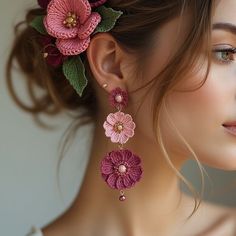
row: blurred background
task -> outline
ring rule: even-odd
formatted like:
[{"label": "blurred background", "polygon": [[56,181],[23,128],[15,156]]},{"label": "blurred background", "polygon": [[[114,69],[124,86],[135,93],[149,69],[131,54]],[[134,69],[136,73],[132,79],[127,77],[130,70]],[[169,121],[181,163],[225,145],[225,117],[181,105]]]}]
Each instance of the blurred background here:
[{"label": "blurred background", "polygon": [[[25,235],[30,229],[32,225],[41,227],[56,217],[68,207],[79,189],[83,176],[87,162],[89,147],[91,143],[91,134],[93,130],[93,125],[88,125],[80,129],[75,138],[70,148],[62,162],[60,174],[60,188],[58,188],[56,177],[57,170],[56,167],[59,156],[58,147],[60,139],[71,120],[67,117],[63,115],[52,120],[43,118],[44,121],[58,127],[53,131],[49,131],[36,126],[31,116],[23,112],[14,104],[7,91],[4,75],[4,69],[6,60],[13,38],[13,25],[23,19],[26,9],[37,6],[37,1],[27,0],[0,0],[0,39],[0,105],[0,235],[9,236],[14,236]],[[228,206],[236,207],[236,171],[225,172],[220,170],[209,168],[205,166],[213,185],[206,179],[205,200]],[[201,186],[200,179],[200,172],[195,162],[189,161],[183,168],[182,172],[199,191]],[[18,93],[26,102],[27,98],[22,76],[17,70],[14,74],[14,83],[17,88]],[[185,186],[181,186],[184,192],[188,190]]]}]

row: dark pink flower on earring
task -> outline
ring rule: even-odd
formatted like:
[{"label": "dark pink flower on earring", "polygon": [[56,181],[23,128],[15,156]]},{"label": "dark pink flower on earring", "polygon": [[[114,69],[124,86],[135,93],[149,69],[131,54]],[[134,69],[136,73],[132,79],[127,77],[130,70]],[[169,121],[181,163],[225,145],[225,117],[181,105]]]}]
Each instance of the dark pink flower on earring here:
[{"label": "dark pink flower on earring", "polygon": [[110,137],[112,142],[115,143],[119,143],[123,144],[127,142],[129,138],[133,136],[134,135],[135,123],[134,123],[132,118],[131,115],[127,114],[123,114],[125,113],[119,111],[119,112],[114,113],[110,113],[107,117],[106,121],[104,122],[103,126],[105,130],[105,135],[108,137]]},{"label": "dark pink flower on earring", "polygon": [[107,0],[89,0],[91,7],[97,7],[105,3]]},{"label": "dark pink flower on earring", "polygon": [[93,32],[102,19],[100,14],[97,12],[92,12],[90,4],[88,0],[51,0],[47,7],[47,14],[44,18],[44,25],[48,33],[52,36],[56,38],[56,45],[61,53],[64,55],[77,55],[83,52],[88,48],[90,41],[90,36]]},{"label": "dark pink flower on earring", "polygon": [[122,109],[127,106],[128,102],[128,94],[127,92],[123,90],[118,87],[118,88],[115,89],[111,91],[111,93],[109,95],[109,101],[111,105],[112,106],[117,108],[118,109]]},{"label": "dark pink flower on earring", "polygon": [[137,182],[141,179],[142,175],[142,169],[140,165],[141,164],[141,160],[137,155],[133,154],[130,150],[126,149],[122,149],[124,150],[115,150],[108,153],[107,154],[101,162],[100,168],[101,170],[102,177],[111,188],[122,189],[129,188],[133,186]]}]

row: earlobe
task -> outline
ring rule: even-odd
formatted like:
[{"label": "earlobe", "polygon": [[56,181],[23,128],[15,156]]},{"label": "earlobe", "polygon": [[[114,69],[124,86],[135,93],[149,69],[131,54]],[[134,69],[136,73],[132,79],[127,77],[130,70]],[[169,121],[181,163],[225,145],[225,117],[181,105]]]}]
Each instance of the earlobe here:
[{"label": "earlobe", "polygon": [[[113,89],[117,87],[121,88],[126,89],[125,81],[124,79],[124,75],[121,70],[121,61],[123,57],[121,50],[119,46],[113,37],[108,33],[99,33],[94,36],[91,40],[90,44],[86,51],[86,53],[91,70],[96,81],[101,87],[109,92]],[[109,86],[104,87],[103,84],[109,84]]]}]

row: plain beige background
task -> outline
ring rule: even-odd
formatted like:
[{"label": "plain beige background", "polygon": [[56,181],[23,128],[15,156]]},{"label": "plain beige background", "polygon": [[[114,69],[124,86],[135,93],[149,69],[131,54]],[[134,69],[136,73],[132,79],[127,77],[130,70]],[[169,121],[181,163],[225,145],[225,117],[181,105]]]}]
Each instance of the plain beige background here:
[{"label": "plain beige background", "polygon": [[[22,112],[19,108],[15,106],[12,100],[7,93],[4,77],[4,70],[5,62],[13,37],[13,25],[22,18],[27,8],[37,6],[37,1],[25,0],[0,0],[0,61],[0,71],[1,75],[0,84],[0,235],[9,236],[16,236],[25,235],[33,224],[40,227],[47,223],[57,216],[65,209],[66,209],[79,189],[87,161],[88,154],[93,126],[87,126],[80,130],[73,143],[62,164],[60,179],[62,194],[61,195],[56,183],[56,165],[58,158],[58,154],[57,150],[60,137],[70,121],[65,115],[51,119],[43,119],[51,124],[56,124],[59,128],[54,131],[48,131],[38,128],[34,123],[30,115]],[[236,176],[236,171],[228,172],[206,168],[213,181],[213,192],[209,196],[209,181],[207,181],[207,186],[205,199],[227,205],[236,206]],[[200,175],[195,163],[189,162],[183,167],[183,172],[186,177],[193,182],[196,188],[200,188]],[[18,93],[26,102],[28,98],[25,94],[23,79],[21,74],[16,72],[14,77],[14,81]],[[217,194],[220,190],[226,191],[220,194]],[[231,188],[230,184],[235,184]]]}]

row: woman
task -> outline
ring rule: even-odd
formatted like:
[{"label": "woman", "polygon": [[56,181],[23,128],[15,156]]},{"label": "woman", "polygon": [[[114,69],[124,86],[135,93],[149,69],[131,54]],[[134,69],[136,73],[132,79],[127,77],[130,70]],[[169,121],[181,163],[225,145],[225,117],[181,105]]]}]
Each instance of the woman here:
[{"label": "woman", "polygon": [[[57,24],[50,19],[61,14],[64,8],[55,5],[74,2],[54,0],[48,2],[39,10],[32,10],[27,16],[28,24],[37,15],[47,14],[43,21],[48,34],[58,39],[51,50],[46,51],[45,42],[41,44],[36,40],[39,33],[29,26],[17,37],[8,65],[8,84],[11,92],[17,103],[24,109],[37,115],[42,112],[56,114],[67,109],[77,111],[86,108],[80,122],[94,121],[95,128],[88,166],[79,192],[71,206],[61,215],[41,229],[37,229],[31,235],[55,236],[78,235],[116,236],[125,235],[171,236],[212,235],[236,236],[236,210],[203,202],[196,203],[197,198],[192,198],[181,192],[178,185],[181,179],[192,189],[187,181],[180,173],[181,166],[189,159],[196,159],[202,173],[201,163],[224,170],[236,170],[236,143],[234,127],[236,119],[236,66],[235,62],[236,28],[236,0],[221,1],[201,0],[161,0],[89,1],[90,4],[104,5],[122,13],[116,20],[114,27],[107,32],[100,31],[86,39],[81,37],[87,45],[83,48],[80,40],[77,44],[70,43],[57,32]],[[10,79],[11,62],[16,57],[30,84],[36,84],[45,89],[47,93],[42,99],[34,99],[35,107],[27,108],[14,96],[14,92]],[[70,57],[79,54],[85,69],[84,85],[76,86],[70,75],[72,70],[65,62]],[[71,11],[63,23],[63,27],[75,27],[78,23]],[[119,116],[125,117],[129,125],[124,122],[117,125],[113,119]],[[97,26],[101,21],[96,12],[92,21]],[[116,167],[118,157],[128,161]],[[30,38],[31,43],[26,49],[25,44]],[[87,5],[88,1],[84,0],[77,3]],[[79,65],[79,60],[72,65]],[[50,111],[52,105],[54,110]]]}]

